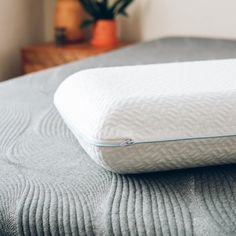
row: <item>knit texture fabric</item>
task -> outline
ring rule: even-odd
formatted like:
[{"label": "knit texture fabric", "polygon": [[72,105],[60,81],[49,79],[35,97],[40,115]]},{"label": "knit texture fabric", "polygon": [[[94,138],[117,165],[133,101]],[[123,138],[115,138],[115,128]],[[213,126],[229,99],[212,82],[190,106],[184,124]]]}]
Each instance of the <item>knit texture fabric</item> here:
[{"label": "knit texture fabric", "polygon": [[70,64],[1,83],[0,88],[0,235],[121,235],[236,235],[236,165],[200,168],[138,175],[123,175],[115,174],[105,170],[94,163],[83,150],[62,120],[53,105],[53,95],[57,87],[66,77],[75,72],[87,68],[155,63],[236,57],[236,42],[206,39],[170,38],[137,45],[101,56]]}]

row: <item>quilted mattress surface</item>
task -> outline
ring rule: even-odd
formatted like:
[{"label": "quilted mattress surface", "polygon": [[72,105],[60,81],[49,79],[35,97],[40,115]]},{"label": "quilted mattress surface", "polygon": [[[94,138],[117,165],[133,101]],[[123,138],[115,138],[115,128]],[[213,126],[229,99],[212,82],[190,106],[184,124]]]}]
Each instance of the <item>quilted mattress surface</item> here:
[{"label": "quilted mattress surface", "polygon": [[170,38],[137,45],[95,58],[69,64],[64,66],[1,83],[0,88],[0,235],[173,235],[236,235],[236,165],[230,165],[136,175],[121,175],[112,173],[103,169],[93,162],[83,150],[62,120],[53,105],[53,94],[60,83],[71,74],[79,70],[97,67],[198,60],[230,58],[236,57],[236,42],[218,40],[186,38]]}]

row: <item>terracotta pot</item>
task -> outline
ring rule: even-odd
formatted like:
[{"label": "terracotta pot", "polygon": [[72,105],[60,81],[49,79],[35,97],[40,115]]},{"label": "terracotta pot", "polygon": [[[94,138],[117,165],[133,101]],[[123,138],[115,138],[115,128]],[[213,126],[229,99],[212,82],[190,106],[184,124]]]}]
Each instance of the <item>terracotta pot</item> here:
[{"label": "terracotta pot", "polygon": [[115,46],[118,44],[117,31],[117,22],[114,20],[98,20],[93,26],[93,34],[91,42],[91,44],[95,46],[99,46],[110,47]]},{"label": "terracotta pot", "polygon": [[81,5],[78,0],[57,0],[55,16],[55,29],[63,29],[64,27],[65,32],[65,36],[67,41],[78,41],[84,39],[85,35],[84,29],[83,31],[80,27],[80,26],[84,18],[84,11]]}]

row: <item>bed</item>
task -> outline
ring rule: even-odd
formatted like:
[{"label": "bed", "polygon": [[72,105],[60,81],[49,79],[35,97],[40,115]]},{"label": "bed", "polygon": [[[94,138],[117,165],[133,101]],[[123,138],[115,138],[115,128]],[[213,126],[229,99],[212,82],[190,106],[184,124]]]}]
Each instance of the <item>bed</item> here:
[{"label": "bed", "polygon": [[132,46],[107,54],[36,73],[1,83],[0,88],[0,235],[215,235],[236,235],[236,165],[230,165],[200,168],[136,175],[120,175],[109,172],[96,165],[86,154],[63,122],[53,105],[53,94],[60,83],[69,75],[80,70],[87,68],[184,61],[230,58],[236,58],[236,41],[193,38],[166,38]]}]

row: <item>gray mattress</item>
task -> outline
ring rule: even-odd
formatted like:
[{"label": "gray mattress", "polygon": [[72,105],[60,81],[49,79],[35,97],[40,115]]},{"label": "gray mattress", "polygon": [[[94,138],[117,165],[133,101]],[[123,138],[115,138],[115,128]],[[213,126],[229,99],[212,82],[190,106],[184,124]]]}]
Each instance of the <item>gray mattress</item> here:
[{"label": "gray mattress", "polygon": [[93,67],[155,63],[236,57],[236,42],[230,41],[187,38],[168,38],[134,46],[105,55],[70,64],[64,66],[1,83],[0,88],[0,235],[215,235],[236,235],[236,165],[200,168],[167,172],[136,175],[120,175],[108,172],[96,165],[83,150],[60,118],[52,103],[53,94],[58,85],[69,75],[79,70]]}]

